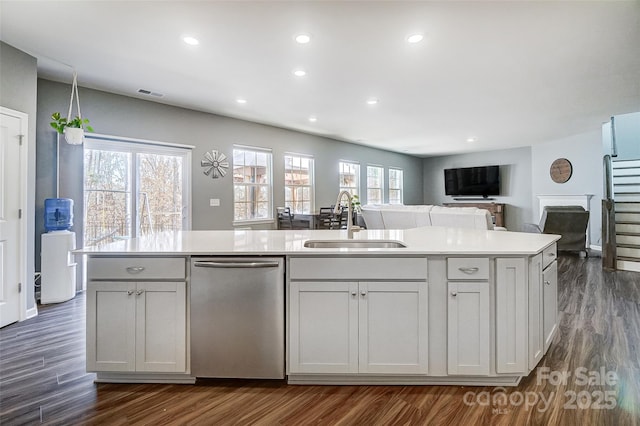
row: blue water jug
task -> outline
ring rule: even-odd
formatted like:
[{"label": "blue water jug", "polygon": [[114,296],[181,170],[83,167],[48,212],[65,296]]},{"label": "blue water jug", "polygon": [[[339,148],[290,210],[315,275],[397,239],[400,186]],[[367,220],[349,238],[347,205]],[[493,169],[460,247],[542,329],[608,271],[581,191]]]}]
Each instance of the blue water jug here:
[{"label": "blue water jug", "polygon": [[50,198],[45,200],[45,228],[47,232],[52,231],[69,230],[73,224],[73,200],[65,198]]}]

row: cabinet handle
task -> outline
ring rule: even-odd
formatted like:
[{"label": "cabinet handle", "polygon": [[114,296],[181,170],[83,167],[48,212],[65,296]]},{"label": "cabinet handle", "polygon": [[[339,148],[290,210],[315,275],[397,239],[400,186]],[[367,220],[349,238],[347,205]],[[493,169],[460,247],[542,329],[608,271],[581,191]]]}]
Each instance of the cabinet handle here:
[{"label": "cabinet handle", "polygon": [[457,292],[456,291],[452,291],[451,294],[451,296],[455,297],[457,296]]},{"label": "cabinet handle", "polygon": [[555,255],[555,253],[551,252],[546,255],[549,257],[554,257]]},{"label": "cabinet handle", "polygon": [[128,290],[127,293],[128,296],[131,296],[134,292],[134,290]]},{"label": "cabinet handle", "polygon": [[144,290],[138,290],[137,292],[136,290],[136,295],[140,296],[140,295],[144,293]]},{"label": "cabinet handle", "polygon": [[126,270],[128,273],[133,274],[138,274],[144,271],[145,269],[145,267],[137,266],[133,266],[131,267],[127,267]]},{"label": "cabinet handle", "polygon": [[543,282],[545,283],[543,284],[547,285],[551,285],[551,282],[547,280]]},{"label": "cabinet handle", "polygon": [[459,270],[464,273],[470,275],[475,273],[479,271],[479,268],[477,267],[460,267]]},{"label": "cabinet handle", "polygon": [[361,293],[361,294],[363,297],[366,296],[366,291],[362,290]]},{"label": "cabinet handle", "polygon": [[357,294],[357,292],[356,291],[352,291],[351,294],[352,296],[356,296]]}]

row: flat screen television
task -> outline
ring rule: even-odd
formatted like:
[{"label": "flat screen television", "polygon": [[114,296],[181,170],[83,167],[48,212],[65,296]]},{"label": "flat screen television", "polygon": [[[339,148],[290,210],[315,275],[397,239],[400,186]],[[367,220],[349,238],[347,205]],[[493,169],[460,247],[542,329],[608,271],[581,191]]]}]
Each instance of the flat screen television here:
[{"label": "flat screen television", "polygon": [[445,194],[453,196],[481,196],[485,198],[492,195],[500,195],[500,176],[498,164],[491,166],[444,169],[445,186]]}]

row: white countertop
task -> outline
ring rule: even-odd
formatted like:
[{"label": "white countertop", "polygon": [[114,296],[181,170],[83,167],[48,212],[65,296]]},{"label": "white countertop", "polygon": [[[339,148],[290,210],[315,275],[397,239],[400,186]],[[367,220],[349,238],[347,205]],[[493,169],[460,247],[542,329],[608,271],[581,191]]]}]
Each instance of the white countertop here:
[{"label": "white countertop", "polygon": [[304,242],[308,240],[324,240],[347,239],[347,232],[343,230],[246,230],[224,231],[187,231],[165,232],[133,239],[119,241],[98,247],[88,247],[74,251],[75,254],[126,255],[322,255],[334,254],[343,255],[363,254],[392,256],[436,254],[471,255],[531,255],[539,252],[559,239],[560,235],[522,233],[503,231],[489,231],[440,227],[424,227],[404,230],[364,230],[354,233],[354,240],[392,240],[404,242],[407,248],[304,248]]}]

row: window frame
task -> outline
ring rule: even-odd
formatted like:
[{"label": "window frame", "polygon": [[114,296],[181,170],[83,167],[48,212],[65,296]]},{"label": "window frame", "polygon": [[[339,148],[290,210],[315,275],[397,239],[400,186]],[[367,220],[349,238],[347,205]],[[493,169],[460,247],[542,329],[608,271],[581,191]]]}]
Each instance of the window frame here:
[{"label": "window frame", "polygon": [[[126,153],[131,155],[128,173],[131,180],[131,187],[129,191],[129,197],[131,220],[129,226],[129,231],[132,238],[140,237],[140,228],[138,220],[140,206],[137,197],[132,194],[138,194],[139,186],[138,154],[146,154],[169,155],[182,157],[182,207],[184,211],[182,219],[182,230],[190,230],[192,226],[192,152],[193,146],[156,141],[123,137],[100,134],[86,134],[83,146],[83,170],[84,168],[84,149]],[[83,200],[86,196],[85,176],[82,183]],[[83,206],[83,242],[85,238],[84,224],[85,206]]]},{"label": "window frame", "polygon": [[[338,166],[339,170],[339,191],[347,190],[352,196],[357,194],[360,198],[360,189],[361,185],[360,180],[360,163],[358,162],[346,160],[340,160]],[[356,179],[356,186],[342,186],[343,178],[343,164],[345,165],[356,166],[356,171],[354,175]],[[355,194],[352,190],[355,188]]]},{"label": "window frame", "polygon": [[[233,218],[232,225],[270,223],[274,223],[273,206],[273,151],[269,148],[234,144],[232,148],[231,163],[232,185],[232,212]],[[267,154],[267,170],[265,174],[268,179],[268,183],[250,183],[243,182],[241,183],[233,181],[233,174],[235,166],[235,158],[236,150]],[[236,219],[235,211],[237,202],[236,199],[236,186],[240,185],[246,187],[267,188],[268,193],[267,198],[267,217],[248,219]],[[244,162],[242,166],[247,166]]]},{"label": "window frame", "polygon": [[[399,168],[391,167],[388,170],[388,183],[389,187],[388,192],[388,204],[402,205],[404,200],[404,174],[403,169]],[[392,172],[399,172],[399,188],[392,187],[391,181],[392,177]],[[399,203],[392,202],[391,195],[391,191],[399,191]]]},{"label": "window frame", "polygon": [[[311,155],[288,152],[283,155],[284,180],[283,184],[284,196],[284,207],[290,207],[291,213],[298,214],[312,214],[315,210],[315,158]],[[287,157],[302,159],[305,159],[309,161],[309,184],[287,184],[286,180],[287,168]],[[293,193],[298,188],[309,188],[309,212],[301,211],[297,211],[295,210],[291,200],[287,200],[287,188],[291,188]]]},{"label": "window frame", "polygon": [[[380,196],[379,198],[379,202],[376,202],[376,204],[384,204],[385,175],[383,166],[375,165],[367,165],[367,188],[366,192],[367,196],[366,203],[368,204],[372,204],[372,202],[369,198],[369,190],[375,190],[379,191]],[[377,169],[381,172],[380,179],[380,187],[373,187],[369,185],[369,178],[374,176],[369,173],[371,169]]]}]

